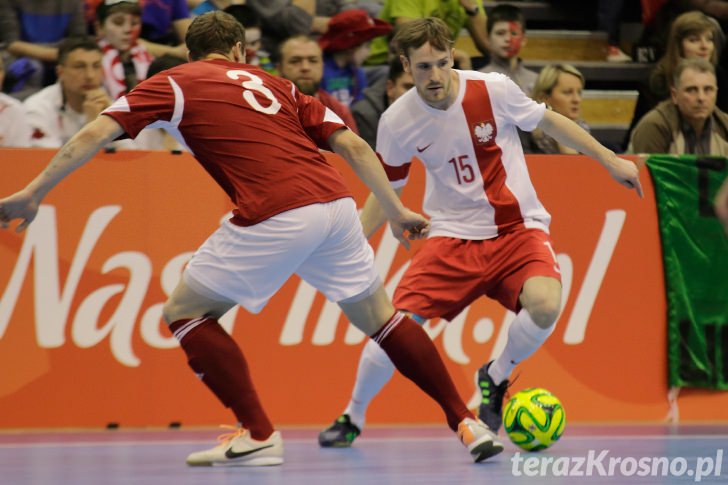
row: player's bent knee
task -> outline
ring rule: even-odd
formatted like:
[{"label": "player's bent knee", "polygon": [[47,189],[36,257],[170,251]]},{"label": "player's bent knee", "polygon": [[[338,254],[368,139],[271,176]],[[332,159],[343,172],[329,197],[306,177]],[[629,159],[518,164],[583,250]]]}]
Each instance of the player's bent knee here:
[{"label": "player's bent knee", "polygon": [[560,305],[549,302],[541,302],[541,304],[535,305],[529,312],[531,318],[536,325],[543,329],[546,329],[554,326],[560,311]]}]

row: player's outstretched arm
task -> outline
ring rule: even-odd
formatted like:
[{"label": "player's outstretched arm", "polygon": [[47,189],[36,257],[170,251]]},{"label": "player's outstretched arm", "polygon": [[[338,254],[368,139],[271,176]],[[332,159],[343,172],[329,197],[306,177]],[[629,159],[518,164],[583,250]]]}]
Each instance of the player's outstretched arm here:
[{"label": "player's outstretched arm", "polygon": [[0,226],[5,230],[14,219],[22,220],[16,228],[17,233],[23,231],[32,221],[35,217],[42,200],[57,184],[73,171],[84,164],[95,155],[98,150],[123,133],[121,126],[109,116],[101,116],[88,124],[68,141],[52,159],[44,170],[22,190],[6,198],[0,200]]},{"label": "player's outstretched arm", "polygon": [[728,178],[726,178],[723,183],[716,196],[714,205],[716,214],[723,225],[727,235],[728,233]]},{"label": "player's outstretched arm", "polygon": [[[386,217],[375,195],[371,193],[365,202],[360,215],[360,219],[363,229],[363,231],[367,239],[371,237],[386,221]],[[394,191],[399,196],[401,196],[402,188],[399,188]]]},{"label": "player's outstretched arm", "polygon": [[620,184],[630,189],[634,188],[639,196],[644,196],[639,178],[639,171],[636,164],[628,160],[619,157],[613,152],[602,145],[593,137],[575,123],[564,116],[548,109],[538,126],[547,134],[561,143],[577,150],[595,159],[607,169],[612,177]]},{"label": "player's outstretched arm", "polygon": [[377,199],[379,208],[390,223],[394,235],[405,247],[409,248],[408,239],[418,239],[425,236],[429,228],[429,223],[423,216],[411,211],[403,206],[398,196],[392,188],[376,155],[369,145],[362,139],[348,129],[342,129],[336,131],[329,139],[329,143],[333,150],[347,161],[357,175],[369,188]]}]

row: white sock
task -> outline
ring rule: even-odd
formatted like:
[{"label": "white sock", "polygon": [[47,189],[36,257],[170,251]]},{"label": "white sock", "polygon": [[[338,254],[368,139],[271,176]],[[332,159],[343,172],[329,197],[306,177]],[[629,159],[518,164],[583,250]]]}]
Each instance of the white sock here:
[{"label": "white sock", "polygon": [[495,383],[498,384],[509,378],[516,365],[530,356],[541,346],[553,331],[556,325],[543,329],[535,324],[526,310],[523,308],[512,322],[508,331],[508,338],[504,349],[500,356],[497,357],[488,369],[488,373]]},{"label": "white sock", "polygon": [[343,413],[348,414],[353,424],[362,430],[365,423],[366,411],[370,402],[381,390],[393,375],[395,367],[387,355],[375,341],[369,339],[362,352],[359,363],[356,380],[351,400]]}]

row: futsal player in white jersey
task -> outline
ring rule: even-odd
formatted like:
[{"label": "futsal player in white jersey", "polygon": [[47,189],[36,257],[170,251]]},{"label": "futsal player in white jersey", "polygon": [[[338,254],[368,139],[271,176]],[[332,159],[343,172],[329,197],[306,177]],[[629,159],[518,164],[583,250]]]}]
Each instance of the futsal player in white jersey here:
[{"label": "futsal player in white jersey", "polygon": [[[424,211],[432,218],[428,240],[412,260],[393,296],[395,307],[421,322],[438,316],[450,321],[472,302],[485,294],[518,314],[509,328],[508,341],[501,355],[478,370],[478,384],[483,394],[478,416],[496,433],[501,425],[501,406],[513,367],[534,353],[553,331],[560,310],[561,292],[560,272],[548,231],[551,217],[540,202],[530,179],[516,128],[529,131],[539,128],[556,140],[598,160],[616,181],[643,196],[636,164],[616,156],[573,122],[529,98],[504,74],[453,70],[452,40],[447,26],[437,18],[424,18],[404,24],[393,41],[399,46],[404,70],[412,74],[416,88],[406,92],[384,112],[378,126],[377,147],[391,184],[400,193],[407,180],[412,157],[420,158],[426,169]],[[386,355],[369,342],[362,353],[352,398],[342,415],[318,436],[321,446],[349,446],[364,427],[366,407],[393,374],[393,368]],[[360,217],[367,236],[371,236],[386,220],[375,199],[370,196]]]}]

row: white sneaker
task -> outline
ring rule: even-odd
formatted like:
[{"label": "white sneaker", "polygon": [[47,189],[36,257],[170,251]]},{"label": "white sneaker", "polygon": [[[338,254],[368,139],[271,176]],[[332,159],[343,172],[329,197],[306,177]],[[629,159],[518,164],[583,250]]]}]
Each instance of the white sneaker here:
[{"label": "white sneaker", "polygon": [[498,454],[503,451],[504,447],[502,443],[498,441],[496,436],[481,420],[477,419],[466,418],[458,424],[457,434],[462,443],[465,445],[476,463]]},{"label": "white sneaker", "polygon": [[234,432],[221,435],[218,439],[221,443],[212,449],[191,453],[187,458],[186,463],[191,466],[260,466],[279,465],[283,463],[283,446],[281,434],[277,431],[273,432],[268,439],[261,441],[253,439],[247,429],[236,427]]},{"label": "white sneaker", "polygon": [[606,59],[608,62],[623,63],[628,62],[632,62],[632,58],[624,52],[617,46],[608,46]]}]

